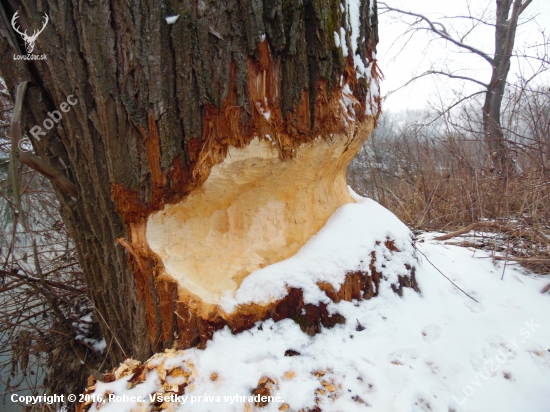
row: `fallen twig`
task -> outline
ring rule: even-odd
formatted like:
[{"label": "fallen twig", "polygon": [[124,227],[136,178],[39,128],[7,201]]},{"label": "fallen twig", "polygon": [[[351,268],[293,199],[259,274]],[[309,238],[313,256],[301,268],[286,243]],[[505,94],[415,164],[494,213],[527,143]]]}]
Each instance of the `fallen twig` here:
[{"label": "fallen twig", "polygon": [[445,275],[428,259],[426,255],[413,245],[413,246],[419,253],[423,255],[430,264],[442,275],[458,289],[471,299],[475,301],[476,303],[480,303],[477,300],[467,293],[457,285],[449,278]]},{"label": "fallen twig", "polygon": [[475,222],[464,228],[447,234],[442,236],[436,237],[435,240],[446,240],[469,232],[476,229],[483,228],[489,228],[498,230],[507,233],[511,231],[511,229],[503,225],[491,222]]},{"label": "fallen twig", "polygon": [[544,258],[529,258],[515,257],[495,256],[491,256],[494,260],[513,261],[525,263],[546,263],[546,264],[550,263],[550,259]]}]

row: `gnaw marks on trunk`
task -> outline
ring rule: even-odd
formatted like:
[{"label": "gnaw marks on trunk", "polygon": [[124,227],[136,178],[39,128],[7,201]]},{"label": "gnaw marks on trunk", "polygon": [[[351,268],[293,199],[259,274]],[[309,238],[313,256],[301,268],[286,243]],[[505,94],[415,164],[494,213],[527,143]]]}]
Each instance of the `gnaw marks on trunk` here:
[{"label": "gnaw marks on trunk", "polygon": [[[25,100],[26,130],[41,122],[70,95],[79,101],[40,142],[31,138],[36,154],[75,184],[77,197],[56,186],[62,216],[75,242],[80,263],[108,345],[106,366],[113,366],[128,354],[140,360],[176,342],[183,347],[203,342],[209,333],[198,331],[201,322],[229,322],[216,307],[215,298],[225,291],[234,291],[249,272],[287,258],[300,249],[338,207],[353,201],[346,190],[344,176],[347,163],[371,132],[379,112],[378,77],[375,55],[377,39],[377,3],[367,0],[326,0],[319,2],[225,0],[144,2],[25,2],[10,0],[1,3],[8,21],[18,9],[23,25],[32,26],[46,12],[50,21],[37,40],[35,50],[48,56],[44,61],[13,60],[14,41],[0,36],[1,74],[12,92],[21,81],[30,81]],[[268,307],[253,309],[239,308],[243,323],[274,315]],[[177,222],[179,241],[165,238]],[[180,15],[175,24],[167,24],[165,16]]]}]

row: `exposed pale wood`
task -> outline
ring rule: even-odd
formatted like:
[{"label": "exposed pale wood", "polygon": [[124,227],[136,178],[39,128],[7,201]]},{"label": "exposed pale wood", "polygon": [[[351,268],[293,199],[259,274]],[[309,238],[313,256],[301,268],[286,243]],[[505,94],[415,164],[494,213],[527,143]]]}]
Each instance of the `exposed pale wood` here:
[{"label": "exposed pale wood", "polygon": [[[64,190],[58,190],[61,214],[74,240],[91,299],[99,315],[103,335],[113,344],[107,346],[105,366],[116,364],[128,354],[140,360],[174,343],[175,335],[180,346],[202,345],[215,330],[229,321],[233,330],[244,330],[258,315],[291,316],[300,306],[297,292],[268,313],[266,308],[243,308],[236,318],[197,317],[198,296],[184,291],[164,269],[164,263],[147,245],[145,231],[148,217],[168,204],[176,205],[200,193],[213,168],[223,164],[233,146],[242,149],[268,133],[276,141],[277,157],[289,163],[297,161],[297,151],[302,145],[345,132],[346,119],[338,104],[342,86],[347,84],[359,104],[354,105],[356,121],[367,121],[366,113],[378,114],[376,97],[372,110],[365,110],[370,81],[356,78],[355,63],[360,58],[377,79],[375,51],[378,40],[376,5],[363,0],[359,9],[360,25],[352,40],[349,16],[339,0],[316,2],[226,0],[139,2],[40,1],[8,0],[0,5],[8,21],[17,10],[30,24],[40,19],[45,11],[51,20],[36,42],[36,51],[49,55],[46,61],[27,62],[13,59],[19,36],[12,42],[0,35],[0,58],[4,80],[12,93],[21,81],[30,81],[24,108],[27,129],[41,123],[71,95],[79,102],[39,141],[32,141],[36,155],[51,165],[64,164],[63,175],[77,186],[78,197],[71,200]],[[344,57],[333,36],[343,28],[348,51],[354,42],[358,53]],[[322,309],[308,309],[311,328],[316,328]],[[166,24],[166,13],[180,14],[177,24]],[[268,119],[258,108],[258,103],[271,112]],[[327,215],[337,202],[322,212]]]},{"label": "exposed pale wood", "polygon": [[234,292],[246,276],[253,271],[285,259],[294,254],[319,230],[338,207],[353,201],[347,188],[345,173],[347,166],[375,125],[372,120],[348,135],[334,135],[332,140],[322,139],[301,145],[292,160],[284,161],[280,159],[278,151],[267,138],[255,139],[243,149],[231,148],[225,160],[212,168],[210,175],[201,188],[181,203],[170,205],[149,217],[146,235],[149,246],[163,261],[166,273],[175,278],[179,284],[206,302],[216,303],[225,291]]}]

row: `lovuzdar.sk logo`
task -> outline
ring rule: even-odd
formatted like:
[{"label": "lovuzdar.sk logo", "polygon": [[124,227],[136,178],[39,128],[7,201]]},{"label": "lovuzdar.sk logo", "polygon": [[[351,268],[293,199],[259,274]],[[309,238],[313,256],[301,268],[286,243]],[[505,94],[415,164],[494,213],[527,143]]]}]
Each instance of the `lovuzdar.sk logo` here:
[{"label": "lovuzdar.sk logo", "polygon": [[20,26],[17,21],[19,17],[19,10],[13,16],[11,23],[13,28],[16,33],[20,34],[25,43],[25,46],[27,53],[26,55],[20,55],[14,54],[14,60],[46,60],[47,58],[45,54],[39,55],[33,54],[35,43],[38,37],[44,30],[49,21],[48,15],[44,12],[44,20],[42,28],[39,30],[34,30],[33,35],[28,35],[26,30],[22,33]]}]

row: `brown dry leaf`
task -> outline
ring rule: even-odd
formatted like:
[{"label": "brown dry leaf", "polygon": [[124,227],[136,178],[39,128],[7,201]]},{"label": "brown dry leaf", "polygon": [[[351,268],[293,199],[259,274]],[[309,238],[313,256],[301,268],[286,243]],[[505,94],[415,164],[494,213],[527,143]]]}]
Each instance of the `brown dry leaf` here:
[{"label": "brown dry leaf", "polygon": [[294,378],[296,374],[294,371],[289,371],[284,374],[284,379],[286,380],[290,380]]},{"label": "brown dry leaf", "polygon": [[317,371],[316,373],[315,371],[315,376],[318,377],[324,376],[327,373],[324,371]]},{"label": "brown dry leaf", "polygon": [[279,410],[284,411],[290,410],[288,409],[290,408],[288,404],[284,403],[283,406],[282,404],[280,408],[279,406]]},{"label": "brown dry leaf", "polygon": [[361,397],[357,395],[354,397],[351,398],[356,402],[363,404],[366,404],[366,402],[360,398]]},{"label": "brown dry leaf", "polygon": [[218,378],[218,373],[213,373],[211,376],[211,380],[214,381],[216,381]]},{"label": "brown dry leaf", "polygon": [[265,377],[264,377],[259,380],[258,385],[261,385],[267,382],[269,378]]},{"label": "brown dry leaf", "polygon": [[270,392],[268,388],[264,385],[259,385],[251,394],[255,396],[258,395],[260,396],[260,400],[255,402],[255,406],[260,407],[262,407],[267,406],[268,402],[267,400],[262,402],[261,398],[265,396],[265,397],[270,396]]},{"label": "brown dry leaf", "polygon": [[245,412],[252,412],[252,410],[249,404],[247,403],[243,404],[245,405]]}]

